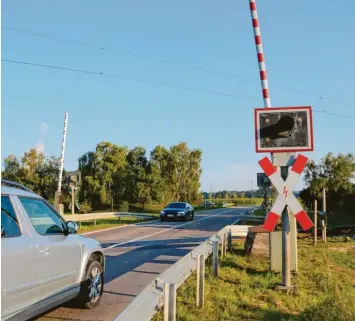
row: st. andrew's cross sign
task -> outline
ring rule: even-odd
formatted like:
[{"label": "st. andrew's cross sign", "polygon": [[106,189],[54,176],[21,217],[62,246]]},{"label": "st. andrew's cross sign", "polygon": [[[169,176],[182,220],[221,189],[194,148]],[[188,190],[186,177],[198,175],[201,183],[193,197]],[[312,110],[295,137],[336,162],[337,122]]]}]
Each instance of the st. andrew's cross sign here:
[{"label": "st. andrew's cross sign", "polygon": [[261,159],[259,163],[265,173],[269,178],[279,194],[275,202],[264,223],[264,228],[271,232],[273,231],[286,205],[287,205],[295,216],[296,220],[301,226],[303,230],[307,230],[313,227],[313,223],[312,222],[296,198],[293,193],[293,189],[297,183],[304,168],[308,160],[307,157],[299,154],[296,159],[286,180],[283,179],[275,167],[271,162],[268,157]]}]

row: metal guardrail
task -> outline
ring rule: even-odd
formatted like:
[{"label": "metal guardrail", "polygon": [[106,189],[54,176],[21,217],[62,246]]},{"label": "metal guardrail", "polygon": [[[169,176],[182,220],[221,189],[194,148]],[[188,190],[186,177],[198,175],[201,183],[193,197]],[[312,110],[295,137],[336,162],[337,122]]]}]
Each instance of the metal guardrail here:
[{"label": "metal guardrail", "polygon": [[220,242],[228,232],[232,236],[246,237],[249,226],[243,225],[231,225],[225,227],[186,255],[151,282],[113,321],[150,321],[157,311],[157,310],[163,306],[164,298],[164,284],[171,283],[176,284],[176,288],[179,288],[196,269],[197,256],[203,254],[206,259],[212,252],[212,241],[217,238]]},{"label": "metal guardrail", "polygon": [[145,218],[149,219],[150,218],[160,218],[156,215],[140,213],[118,212],[108,212],[106,213],[95,213],[85,214],[63,215],[63,218],[67,221],[81,222],[86,221],[92,221],[96,222],[96,220],[102,219],[106,219],[115,218],[119,219],[122,217],[132,217],[145,219]]}]

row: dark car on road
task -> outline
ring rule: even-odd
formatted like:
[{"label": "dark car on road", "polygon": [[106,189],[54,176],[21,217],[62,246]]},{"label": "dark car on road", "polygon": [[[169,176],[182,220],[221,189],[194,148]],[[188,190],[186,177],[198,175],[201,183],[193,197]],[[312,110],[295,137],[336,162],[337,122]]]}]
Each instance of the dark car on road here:
[{"label": "dark car on road", "polygon": [[160,215],[161,221],[162,221],[166,220],[170,218],[175,219],[181,219],[186,221],[190,219],[191,220],[195,219],[194,218],[194,209],[189,203],[185,202],[173,202],[168,205],[162,210]]}]

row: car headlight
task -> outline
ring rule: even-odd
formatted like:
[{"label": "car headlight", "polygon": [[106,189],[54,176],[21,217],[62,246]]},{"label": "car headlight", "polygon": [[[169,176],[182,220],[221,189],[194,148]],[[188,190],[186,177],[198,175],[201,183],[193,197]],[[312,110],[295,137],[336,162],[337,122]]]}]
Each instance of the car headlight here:
[{"label": "car headlight", "polygon": [[180,211],[180,212],[177,213],[179,214],[185,214],[185,212],[184,211]]},{"label": "car headlight", "polygon": [[165,211],[161,211],[161,214],[165,214]]}]

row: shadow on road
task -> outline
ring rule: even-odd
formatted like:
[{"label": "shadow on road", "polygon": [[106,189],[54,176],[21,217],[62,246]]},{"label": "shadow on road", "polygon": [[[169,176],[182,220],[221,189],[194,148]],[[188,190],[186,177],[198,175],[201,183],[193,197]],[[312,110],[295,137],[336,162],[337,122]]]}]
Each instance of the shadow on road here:
[{"label": "shadow on road", "polygon": [[[128,272],[132,272],[148,274],[154,274],[159,275],[163,269],[160,268],[156,271],[146,271],[142,268],[136,269],[146,263],[154,263],[160,265],[169,265],[173,264],[186,254],[190,252],[192,248],[197,246],[206,239],[205,237],[203,238],[184,238],[164,240],[146,241],[135,242],[115,247],[112,251],[126,247],[138,247],[122,254],[106,253],[106,262],[105,283],[108,283]],[[165,258],[159,259],[159,257],[169,256],[169,260]]]}]

